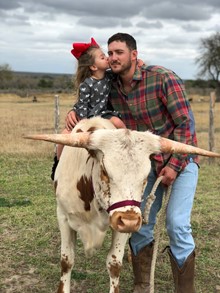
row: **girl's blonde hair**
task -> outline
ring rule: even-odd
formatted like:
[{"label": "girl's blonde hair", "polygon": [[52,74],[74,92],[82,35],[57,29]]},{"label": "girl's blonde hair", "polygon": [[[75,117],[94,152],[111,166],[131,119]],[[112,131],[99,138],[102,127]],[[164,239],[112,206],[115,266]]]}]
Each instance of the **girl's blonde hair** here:
[{"label": "girl's blonde hair", "polygon": [[78,65],[75,77],[75,79],[74,83],[78,93],[78,91],[80,83],[82,83],[86,78],[91,76],[92,74],[90,67],[91,66],[94,64],[95,60],[94,51],[100,47],[97,46],[92,46],[88,48],[88,50],[81,55],[78,60]]}]

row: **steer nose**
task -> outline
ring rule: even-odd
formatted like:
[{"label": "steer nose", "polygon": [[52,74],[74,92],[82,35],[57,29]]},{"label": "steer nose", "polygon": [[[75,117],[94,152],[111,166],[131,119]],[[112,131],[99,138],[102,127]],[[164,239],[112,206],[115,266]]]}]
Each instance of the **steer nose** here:
[{"label": "steer nose", "polygon": [[140,228],[142,223],[142,219],[141,215],[133,211],[121,212],[116,212],[118,211],[114,212],[110,219],[110,224],[113,229],[119,232],[126,233],[132,233],[138,231]]}]

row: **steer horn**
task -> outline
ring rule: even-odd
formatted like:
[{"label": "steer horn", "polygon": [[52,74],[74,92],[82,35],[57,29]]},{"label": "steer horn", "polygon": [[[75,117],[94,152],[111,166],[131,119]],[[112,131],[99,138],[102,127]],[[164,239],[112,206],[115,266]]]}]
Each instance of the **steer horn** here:
[{"label": "steer horn", "polygon": [[41,140],[69,146],[76,147],[86,147],[88,144],[90,133],[88,132],[79,132],[81,133],[67,134],[45,134],[27,135],[23,138],[36,140]]},{"label": "steer horn", "polygon": [[[81,133],[67,134],[44,134],[28,135],[24,136],[24,138],[36,140],[42,140],[59,144],[75,147],[87,147],[88,145],[89,140],[90,136],[90,132],[79,132]],[[196,147],[175,141],[165,138],[160,138],[160,151],[165,153],[194,154],[211,157],[220,157],[220,154],[209,151]]]},{"label": "steer horn", "polygon": [[194,154],[211,157],[220,157],[220,154],[205,150],[191,145],[186,145],[186,144],[175,141],[165,138],[161,138],[160,141],[160,148],[161,152],[168,153],[190,154]]}]

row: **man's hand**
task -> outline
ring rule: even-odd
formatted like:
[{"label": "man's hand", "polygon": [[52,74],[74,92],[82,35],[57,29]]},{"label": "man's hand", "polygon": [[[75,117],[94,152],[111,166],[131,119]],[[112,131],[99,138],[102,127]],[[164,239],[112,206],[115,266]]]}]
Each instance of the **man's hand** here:
[{"label": "man's hand", "polygon": [[164,178],[162,180],[162,184],[166,185],[164,186],[168,186],[170,185],[174,183],[172,182],[174,182],[176,178],[178,173],[174,170],[171,168],[167,166],[163,168],[160,173],[159,176],[163,176]]},{"label": "man's hand", "polygon": [[71,131],[73,128],[78,122],[79,121],[74,110],[73,110],[69,112],[66,117],[65,122],[65,126],[67,130]]}]

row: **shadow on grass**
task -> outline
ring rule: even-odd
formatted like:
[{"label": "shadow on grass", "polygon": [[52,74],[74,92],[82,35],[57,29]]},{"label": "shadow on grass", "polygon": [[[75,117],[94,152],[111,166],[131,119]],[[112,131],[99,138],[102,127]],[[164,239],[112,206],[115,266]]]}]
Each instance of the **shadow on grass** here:
[{"label": "shadow on grass", "polygon": [[31,205],[31,201],[28,199],[11,199],[9,200],[5,198],[0,198],[0,207],[10,207],[19,206],[24,207],[22,206],[27,206]]},{"label": "shadow on grass", "polygon": [[88,274],[83,272],[72,271],[71,275],[71,279],[80,280],[84,280],[88,278]]}]

